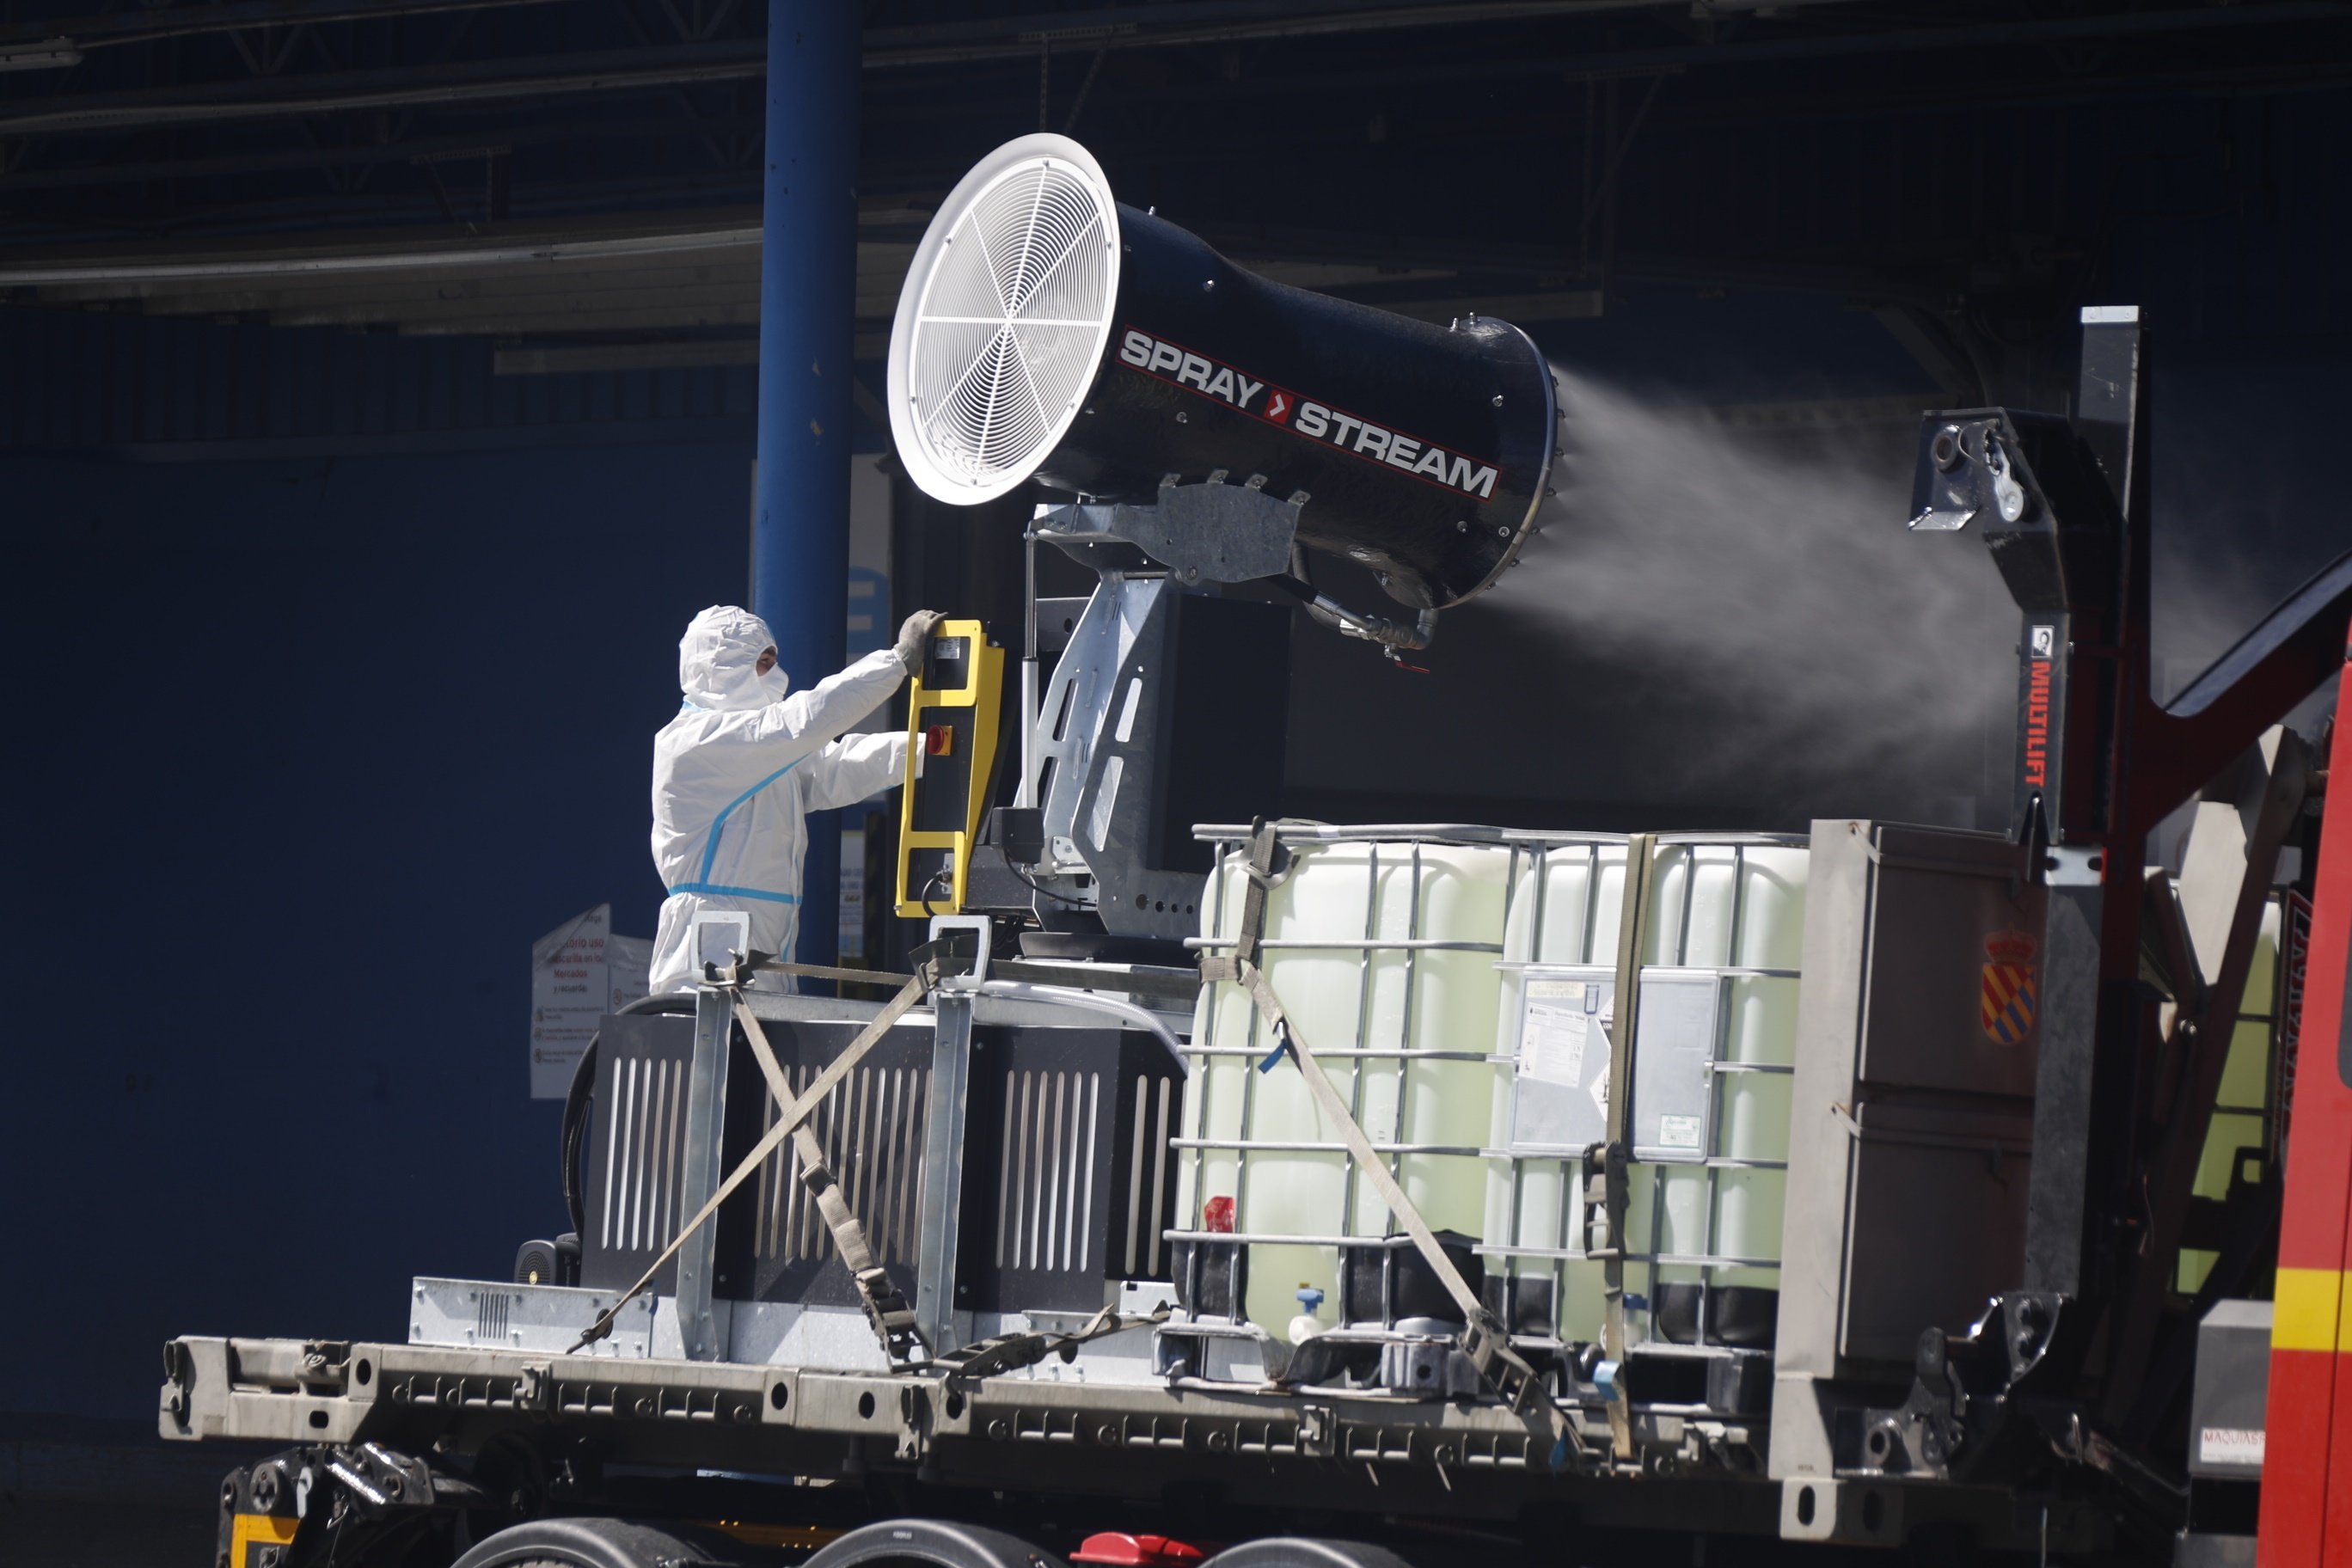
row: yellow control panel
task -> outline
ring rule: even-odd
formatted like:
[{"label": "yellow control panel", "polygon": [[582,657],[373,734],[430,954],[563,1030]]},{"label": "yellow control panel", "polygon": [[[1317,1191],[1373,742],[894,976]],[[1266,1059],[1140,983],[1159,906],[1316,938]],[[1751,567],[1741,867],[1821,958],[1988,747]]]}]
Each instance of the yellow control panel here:
[{"label": "yellow control panel", "polygon": [[985,809],[998,741],[1004,668],[1004,650],[989,643],[982,621],[941,620],[934,629],[922,668],[909,688],[908,751],[897,863],[897,913],[907,919],[962,912],[971,852]]}]

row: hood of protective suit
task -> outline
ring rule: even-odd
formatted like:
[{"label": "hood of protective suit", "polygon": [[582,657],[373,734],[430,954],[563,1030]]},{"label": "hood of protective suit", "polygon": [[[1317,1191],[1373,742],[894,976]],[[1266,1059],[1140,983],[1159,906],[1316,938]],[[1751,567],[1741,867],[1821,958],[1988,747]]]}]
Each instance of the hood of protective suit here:
[{"label": "hood of protective suit", "polygon": [[753,710],[782,700],[789,689],[789,677],[779,664],[763,677],[757,670],[758,657],[776,641],[763,618],[737,606],[711,606],[695,616],[680,643],[679,679],[684,698],[697,708],[718,711]]}]

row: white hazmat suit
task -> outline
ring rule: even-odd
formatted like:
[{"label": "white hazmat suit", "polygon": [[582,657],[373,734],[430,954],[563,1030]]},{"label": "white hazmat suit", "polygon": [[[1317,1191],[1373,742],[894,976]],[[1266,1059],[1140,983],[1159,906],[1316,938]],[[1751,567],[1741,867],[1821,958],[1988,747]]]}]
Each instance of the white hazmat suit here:
[{"label": "white hazmat suit", "polygon": [[805,691],[787,695],[789,679],[780,667],[761,674],[757,664],[774,640],[765,621],[740,607],[713,606],[695,616],[680,643],[679,673],[685,703],[654,740],[651,845],[655,863],[670,894],[662,906],[649,978],[655,993],[697,984],[688,942],[693,918],[704,910],[748,912],[751,948],[790,959],[797,930],[807,813],[848,805],[900,781],[908,754],[904,733],[845,735],[894,693],[908,671],[898,650],[880,649]]}]

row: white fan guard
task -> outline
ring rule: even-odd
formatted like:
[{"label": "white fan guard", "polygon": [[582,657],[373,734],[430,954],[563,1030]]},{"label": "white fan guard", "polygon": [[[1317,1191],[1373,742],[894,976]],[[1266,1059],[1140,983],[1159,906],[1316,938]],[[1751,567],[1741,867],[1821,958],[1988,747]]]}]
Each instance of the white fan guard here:
[{"label": "white fan guard", "polygon": [[1027,479],[1059,443],[1090,388],[1111,330],[1118,284],[1119,238],[1114,199],[1100,167],[1080,144],[1055,134],[1032,134],[1002,145],[969,172],[941,206],[917,250],[898,305],[888,362],[889,411],[899,459],[924,492],[947,502],[975,504],[1006,494]]}]

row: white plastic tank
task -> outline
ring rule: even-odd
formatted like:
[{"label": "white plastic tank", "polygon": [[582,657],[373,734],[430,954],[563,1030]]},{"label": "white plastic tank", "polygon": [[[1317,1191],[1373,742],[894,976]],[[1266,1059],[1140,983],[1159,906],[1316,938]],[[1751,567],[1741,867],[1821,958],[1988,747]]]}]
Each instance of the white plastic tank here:
[{"label": "white plastic tank", "polygon": [[[1777,1290],[1808,852],[1801,838],[1674,835],[1656,838],[1633,1047],[1637,1084],[1656,1070],[1659,1104],[1679,1089],[1669,1115],[1634,1098],[1633,1142],[1648,1155],[1630,1165],[1625,1278],[1629,1339],[1769,1332],[1770,1290]],[[1602,1266],[1584,1257],[1581,1142],[1598,1141],[1610,1093],[1603,1058],[1625,1006],[1613,992],[1627,868],[1622,841],[1553,839],[1522,850],[1506,938],[1496,1053],[1505,1062],[1494,1093],[1485,1256],[1488,1271],[1550,1278],[1562,1340],[1587,1342],[1601,1336]],[[1575,1099],[1564,1092],[1547,1007],[1557,1010],[1583,989],[1593,1026]],[[1676,1078],[1663,1060],[1670,1048],[1685,1063]]]},{"label": "white plastic tank", "polygon": [[[1512,856],[1493,830],[1296,827],[1284,830],[1290,865],[1267,897],[1259,963],[1286,1014],[1427,1223],[1477,1237],[1486,1205],[1485,1147],[1489,1129],[1505,912]],[[1203,990],[1195,1019],[1177,1210],[1180,1228],[1205,1236],[1209,1205],[1231,1199],[1232,1232],[1249,1246],[1246,1317],[1277,1337],[1286,1332],[1302,1289],[1318,1289],[1337,1308],[1340,1252],[1347,1238],[1381,1239],[1398,1229],[1370,1182],[1350,1173],[1339,1130],[1317,1110],[1297,1065],[1286,1059],[1259,1071],[1274,1043],[1246,994],[1230,983]],[[1201,945],[1211,955],[1232,952],[1248,882],[1241,852],[1223,847],[1204,902]]]}]

